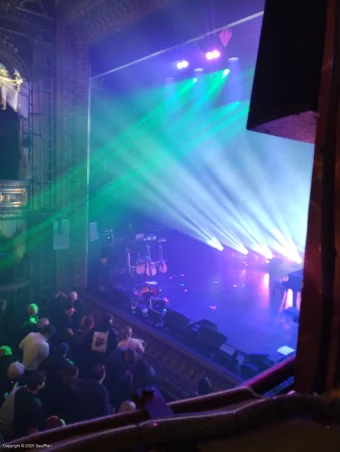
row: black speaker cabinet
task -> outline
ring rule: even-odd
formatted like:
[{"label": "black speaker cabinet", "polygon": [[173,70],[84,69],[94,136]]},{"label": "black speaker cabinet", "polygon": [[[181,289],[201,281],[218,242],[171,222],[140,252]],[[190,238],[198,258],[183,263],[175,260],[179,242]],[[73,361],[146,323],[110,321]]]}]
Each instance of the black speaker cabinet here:
[{"label": "black speaker cabinet", "polygon": [[164,317],[164,326],[168,327],[168,328],[176,331],[180,331],[186,328],[189,324],[189,319],[185,316],[173,310],[169,309],[168,309]]},{"label": "black speaker cabinet", "polygon": [[318,101],[326,31],[328,0],[266,0],[250,106],[247,127],[250,130],[311,143],[315,142],[316,114],[318,110]]}]

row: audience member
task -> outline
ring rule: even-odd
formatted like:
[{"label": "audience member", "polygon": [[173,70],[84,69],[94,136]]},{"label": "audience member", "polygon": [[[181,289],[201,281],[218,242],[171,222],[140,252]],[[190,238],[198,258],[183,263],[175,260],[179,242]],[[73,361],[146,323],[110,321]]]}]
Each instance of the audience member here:
[{"label": "audience member", "polygon": [[82,389],[84,381],[79,378],[79,370],[77,366],[69,365],[62,373],[62,382],[58,389],[59,396],[58,401],[58,407],[57,412],[66,422],[68,424],[81,421],[83,417],[83,408],[82,403],[83,391]]},{"label": "audience member", "polygon": [[116,411],[118,410],[123,401],[131,399],[133,392],[133,375],[136,363],[136,354],[133,350],[120,348],[112,352],[107,361],[107,376],[105,383],[108,389],[111,403]]},{"label": "audience member", "polygon": [[61,427],[66,426],[66,425],[65,421],[57,416],[49,416],[46,422],[46,430],[49,430]]},{"label": "audience member", "polygon": [[208,377],[204,377],[198,382],[197,389],[198,395],[206,395],[211,393],[212,392],[212,388],[211,383]]},{"label": "audience member", "polygon": [[38,332],[39,330],[37,324],[37,323],[39,319],[38,315],[39,311],[37,304],[33,303],[28,306],[26,316],[25,314],[24,320],[20,327],[19,334],[18,342],[19,342],[30,333],[33,332]]},{"label": "audience member", "polygon": [[91,375],[89,380],[85,381],[81,389],[82,395],[83,419],[86,420],[112,414],[112,408],[109,402],[109,395],[106,387],[102,384],[106,376],[106,370],[104,365],[97,365],[92,370]]},{"label": "audience member", "polygon": [[77,292],[75,291],[71,291],[68,298],[72,303],[74,309],[75,309],[73,322],[74,324],[75,329],[79,329],[81,326],[81,319],[83,318],[83,314],[84,310],[82,301],[80,300]]},{"label": "audience member", "polygon": [[55,414],[58,408],[61,386],[62,386],[62,379],[63,373],[74,363],[66,357],[69,351],[69,347],[67,343],[62,343],[55,347],[46,359],[41,363],[40,370],[43,370],[46,374],[46,383],[41,395],[46,411],[47,415],[51,414]]},{"label": "audience member", "polygon": [[154,384],[154,380],[155,372],[152,366],[148,365],[145,360],[141,358],[137,360],[136,366],[134,374],[134,378],[133,385],[135,390],[142,388],[145,386],[150,386]]},{"label": "audience member", "polygon": [[46,326],[50,324],[50,322],[48,318],[44,317],[43,317],[39,319],[37,323],[38,329],[40,331]]},{"label": "audience member", "polygon": [[8,346],[1,346],[0,349],[0,407],[3,402],[5,393],[10,392],[11,386],[7,376],[7,373],[10,365],[15,359],[12,353],[12,349]]},{"label": "audience member", "polygon": [[120,341],[117,346],[119,348],[128,348],[132,350],[137,353],[141,354],[145,352],[145,349],[142,340],[135,338],[132,337],[132,331],[131,327],[126,327],[121,329],[119,335],[121,340]]},{"label": "audience member", "polygon": [[41,363],[49,354],[49,346],[48,341],[52,338],[55,333],[55,327],[50,324],[43,328],[41,332],[28,334],[20,343],[19,347],[23,352],[23,357],[22,362],[24,366],[27,371],[36,371],[39,367]]},{"label": "audience member", "polygon": [[0,409],[0,432],[3,436],[6,441],[10,441],[12,439],[14,432],[14,405],[15,395],[20,386],[17,386],[11,391],[4,401]]},{"label": "audience member", "polygon": [[[80,330],[76,332],[75,339],[75,341],[78,347],[81,347],[87,337],[95,327],[95,324],[94,319],[92,315],[86,315],[88,316],[83,316],[80,323]],[[88,352],[88,350],[86,350],[86,355]]]},{"label": "audience member", "polygon": [[[0,399],[6,391],[5,387],[7,387],[7,372],[10,365],[15,359],[12,353],[12,349],[8,346],[5,345],[0,347]],[[0,402],[1,404],[1,399]]]},{"label": "audience member", "polygon": [[14,438],[18,438],[36,433],[44,429],[45,425],[45,415],[42,402],[38,396],[39,391],[43,388],[45,381],[45,377],[41,372],[35,371],[28,376],[26,381],[27,385],[19,388],[16,390],[14,398]]},{"label": "audience member", "polygon": [[75,310],[71,301],[67,299],[62,309],[56,317],[55,320],[57,331],[57,337],[60,342],[64,341],[69,342],[74,335],[75,327],[73,317]]},{"label": "audience member", "polygon": [[121,405],[119,409],[119,413],[129,412],[137,410],[136,409],[136,404],[134,402],[130,401],[124,401]]},{"label": "audience member", "polygon": [[6,375],[6,379],[4,381],[4,385],[3,389],[4,391],[1,395],[1,404],[3,401],[12,390],[13,389],[23,383],[24,378],[25,370],[24,366],[20,363],[18,362],[14,362],[9,365]]},{"label": "audience member", "polygon": [[82,346],[82,353],[81,351],[83,370],[87,375],[90,369],[97,364],[105,364],[106,360],[110,353],[116,349],[118,340],[116,329],[112,325],[113,318],[110,314],[106,314],[99,326],[94,328],[88,335]]}]

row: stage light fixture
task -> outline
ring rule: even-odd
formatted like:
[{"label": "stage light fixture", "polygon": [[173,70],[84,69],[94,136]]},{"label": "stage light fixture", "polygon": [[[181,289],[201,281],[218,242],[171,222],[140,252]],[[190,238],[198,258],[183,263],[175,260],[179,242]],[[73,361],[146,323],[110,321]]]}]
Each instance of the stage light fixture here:
[{"label": "stage light fixture", "polygon": [[197,67],[199,68],[195,68],[194,71],[195,72],[197,73],[205,71],[204,70],[204,68]]},{"label": "stage light fixture", "polygon": [[198,79],[196,77],[194,78],[193,79],[193,83],[197,83]]},{"label": "stage light fixture", "polygon": [[185,60],[181,61],[180,60],[177,64],[177,68],[181,70],[182,69],[184,69],[188,67],[189,66],[189,62]]},{"label": "stage light fixture", "polygon": [[212,60],[217,59],[221,56],[221,52],[219,50],[215,49],[206,53],[206,57],[208,60]]},{"label": "stage light fixture", "polygon": [[232,62],[237,61],[240,59],[237,57],[231,57],[227,59],[229,60],[228,61]]},{"label": "stage light fixture", "polygon": [[228,76],[230,72],[230,68],[229,70],[228,68],[224,70],[222,74],[222,78],[224,78]]}]

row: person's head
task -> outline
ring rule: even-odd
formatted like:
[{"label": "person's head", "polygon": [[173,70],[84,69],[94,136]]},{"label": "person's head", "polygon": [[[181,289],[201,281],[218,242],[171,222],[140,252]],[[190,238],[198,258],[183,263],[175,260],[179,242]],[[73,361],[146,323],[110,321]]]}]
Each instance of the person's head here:
[{"label": "person's head", "polygon": [[83,316],[83,317],[81,320],[81,328],[86,331],[93,329],[95,326],[95,324],[94,319],[92,315],[85,315],[87,316]]},{"label": "person's head", "polygon": [[13,381],[17,381],[22,377],[25,372],[25,368],[24,368],[23,364],[22,364],[18,362],[13,362],[9,367],[7,371],[7,376],[8,380]]},{"label": "person's head", "polygon": [[7,356],[12,356],[12,351],[10,347],[5,345],[0,347],[0,357]]},{"label": "person's head", "polygon": [[91,373],[91,379],[101,383],[103,382],[106,376],[106,369],[104,365],[97,365],[93,367]]},{"label": "person's head", "polygon": [[37,316],[39,311],[39,309],[37,305],[33,303],[29,305],[27,309],[27,314],[31,317]]},{"label": "person's head", "polygon": [[64,306],[64,313],[69,317],[71,317],[75,311],[73,304],[71,300],[67,300],[67,301]]},{"label": "person's head", "polygon": [[111,314],[107,313],[105,313],[102,320],[101,325],[102,328],[111,328],[113,323],[113,316]]},{"label": "person's head", "polygon": [[46,429],[48,430],[57,428],[61,427],[66,426],[66,425],[65,421],[57,416],[50,416],[46,421]]},{"label": "person's head", "polygon": [[38,393],[44,386],[46,378],[44,373],[43,373],[39,371],[33,371],[28,374],[27,377],[25,376],[26,385],[28,390],[32,392]]},{"label": "person's head", "polygon": [[136,410],[136,406],[134,402],[130,401],[124,401],[121,405],[119,409],[119,413],[128,412],[130,412]]},{"label": "person's head", "polygon": [[208,377],[203,377],[198,383],[197,388],[199,396],[200,395],[206,395],[211,393],[212,392],[212,388],[211,383]]},{"label": "person's head", "polygon": [[78,378],[79,374],[79,370],[77,366],[71,364],[65,368],[61,373],[63,383],[67,385],[72,385]]},{"label": "person's head", "polygon": [[41,318],[40,318],[37,323],[38,328],[41,330],[46,326],[50,324],[50,322],[48,318],[43,318],[45,317]]},{"label": "person's head", "polygon": [[127,326],[126,326],[122,328],[121,328],[119,332],[119,336],[121,339],[122,340],[126,340],[132,337],[132,331],[131,327]]},{"label": "person's head", "polygon": [[136,362],[137,356],[136,352],[133,350],[129,348],[126,348],[124,351],[124,358],[126,362],[131,363],[132,363]]},{"label": "person's head", "polygon": [[76,291],[72,291],[71,293],[70,291],[69,298],[72,302],[74,302],[78,300],[78,293]]},{"label": "person's head", "polygon": [[66,358],[66,357],[69,352],[69,345],[65,342],[61,343],[56,347],[56,352],[61,356]]},{"label": "person's head", "polygon": [[56,329],[53,325],[49,323],[42,328],[41,333],[45,338],[47,340],[51,339],[55,334],[56,333]]}]

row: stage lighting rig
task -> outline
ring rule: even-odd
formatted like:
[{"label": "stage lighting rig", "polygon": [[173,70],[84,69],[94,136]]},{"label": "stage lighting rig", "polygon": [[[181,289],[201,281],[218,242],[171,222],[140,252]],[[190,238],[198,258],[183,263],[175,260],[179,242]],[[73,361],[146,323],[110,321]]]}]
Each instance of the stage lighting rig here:
[{"label": "stage lighting rig", "polygon": [[225,29],[220,33],[216,36],[210,37],[201,41],[200,46],[201,49],[204,53],[207,60],[213,62],[219,59],[223,56],[225,48],[226,48],[232,36],[232,31],[229,29]]},{"label": "stage lighting rig", "polygon": [[179,70],[188,68],[189,64],[189,62],[185,60],[184,60],[177,62],[177,65],[176,65]]}]

